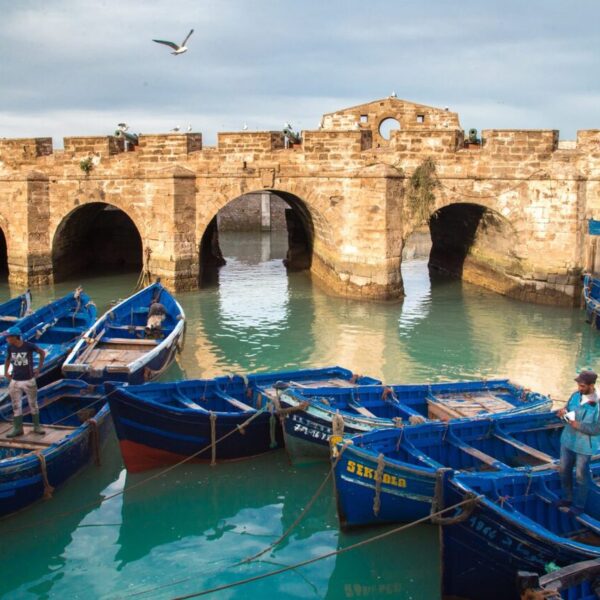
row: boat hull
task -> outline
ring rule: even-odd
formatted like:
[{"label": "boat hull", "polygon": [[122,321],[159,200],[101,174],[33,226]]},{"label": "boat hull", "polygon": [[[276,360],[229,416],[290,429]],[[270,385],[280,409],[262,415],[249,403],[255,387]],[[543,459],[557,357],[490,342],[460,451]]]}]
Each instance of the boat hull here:
[{"label": "boat hull", "polygon": [[[105,404],[94,417],[95,429],[88,423],[84,423],[59,443],[45,448],[41,445],[39,450],[45,461],[48,483],[54,488],[60,486],[90,462],[102,446],[112,425],[109,416],[108,405]],[[22,455],[15,453],[13,460],[0,460],[0,517],[22,509],[43,498],[45,489],[39,456],[30,451],[23,451]],[[11,448],[1,447],[2,459],[10,458]],[[39,396],[40,405],[43,403],[45,390],[41,389]]]},{"label": "boat hull", "polygon": [[[131,473],[173,464],[193,455],[195,460],[203,462],[212,461],[213,455],[211,445],[213,438],[209,413],[203,414],[193,414],[152,405],[122,389],[114,389],[110,383],[106,386],[109,393],[108,399],[125,466]],[[253,415],[246,413],[235,415],[218,415],[215,421],[214,441],[227,435],[227,437],[215,445],[215,458],[217,462],[247,458],[261,454],[282,446],[283,440],[281,429],[276,423],[271,424],[271,414],[262,411],[247,427],[239,428]]]},{"label": "boat hull", "polygon": [[430,514],[433,501],[435,495],[437,478],[435,470],[413,469],[408,466],[404,467],[384,461],[382,470],[376,457],[364,453],[350,445],[343,449],[339,458],[333,458],[335,469],[335,488],[338,516],[341,528],[347,528],[384,523],[410,521],[425,517]]},{"label": "boat hull", "polygon": [[[519,520],[518,514],[503,513],[499,506],[485,498],[474,501],[474,509],[467,514],[467,518],[457,523],[444,525],[441,529],[441,543],[443,559],[443,593],[448,596],[467,597],[473,600],[504,600],[508,598],[518,598],[517,571],[528,571],[540,574],[545,573],[551,564],[561,566],[580,561],[600,558],[600,548],[573,542],[568,538],[553,536],[543,528],[532,528],[528,522]],[[445,487],[445,506],[451,506],[466,499],[468,495],[452,480]]]}]

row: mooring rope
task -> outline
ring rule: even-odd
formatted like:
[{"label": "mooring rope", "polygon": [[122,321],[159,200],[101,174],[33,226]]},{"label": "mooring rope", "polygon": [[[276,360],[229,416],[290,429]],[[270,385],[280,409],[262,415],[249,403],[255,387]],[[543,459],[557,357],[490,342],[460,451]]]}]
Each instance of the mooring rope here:
[{"label": "mooring rope", "polygon": [[211,442],[211,459],[210,466],[216,466],[216,425],[217,415],[211,410],[209,418],[210,422]]},{"label": "mooring rope", "polygon": [[[80,512],[89,508],[97,507],[114,498],[122,495],[129,491],[143,486],[150,482],[163,476],[184,464],[189,462],[211,448],[211,443],[174,464],[144,479],[100,499],[95,500],[79,506],[71,510],[56,514],[50,519],[44,519],[31,523],[25,524],[15,528],[3,531],[3,535],[14,533],[48,524],[54,523],[55,521]],[[246,427],[266,410],[266,406],[252,415],[240,425]],[[239,431],[234,428],[229,431],[215,441],[216,445]],[[7,520],[12,515],[8,515],[0,518],[0,522]]]},{"label": "mooring rope", "polygon": [[40,469],[43,485],[44,486],[43,499],[47,500],[51,498],[54,490],[54,487],[50,485],[48,477],[46,460],[44,454],[39,450],[34,452],[39,460],[40,465]]},{"label": "mooring rope", "polygon": [[381,489],[385,464],[385,457],[383,453],[379,453],[377,460],[377,467],[375,473],[375,494],[373,502],[373,512],[376,517],[378,516],[380,511],[381,505]]},{"label": "mooring rope", "polygon": [[309,565],[322,560],[348,552],[380,540],[388,537],[416,526],[429,520],[431,517],[440,516],[444,513],[461,507],[465,505],[474,503],[477,498],[469,498],[441,510],[434,514],[424,517],[361,541],[343,548],[328,552],[312,558],[272,571],[200,591],[180,596],[173,597],[171,600],[186,600],[233,588],[277,575]]}]

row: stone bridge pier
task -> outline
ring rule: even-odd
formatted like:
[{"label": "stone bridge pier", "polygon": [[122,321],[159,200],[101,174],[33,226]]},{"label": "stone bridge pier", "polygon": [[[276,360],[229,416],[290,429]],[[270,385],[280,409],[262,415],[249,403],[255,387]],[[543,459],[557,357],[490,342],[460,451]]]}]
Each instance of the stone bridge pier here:
[{"label": "stone bridge pier", "polygon": [[529,301],[568,305],[578,302],[581,271],[589,266],[589,241],[585,233],[587,219],[600,216],[600,130],[579,131],[575,141],[561,141],[556,130],[484,130],[466,141],[457,113],[389,97],[324,115],[318,130],[302,132],[302,141],[287,148],[282,132],[219,132],[216,147],[204,147],[200,133],[141,135],[135,147],[116,137],[67,137],[62,150],[54,149],[50,138],[0,139],[0,270],[17,286],[45,284],[93,272],[146,268],[175,290],[192,289],[202,284],[203,274],[223,264],[218,242],[217,214],[229,203],[248,193],[274,194],[285,201],[289,239],[288,268],[309,268],[314,279],[334,294],[366,299],[394,299],[402,296],[401,251],[411,231],[428,224],[433,242],[429,265],[505,295]]}]

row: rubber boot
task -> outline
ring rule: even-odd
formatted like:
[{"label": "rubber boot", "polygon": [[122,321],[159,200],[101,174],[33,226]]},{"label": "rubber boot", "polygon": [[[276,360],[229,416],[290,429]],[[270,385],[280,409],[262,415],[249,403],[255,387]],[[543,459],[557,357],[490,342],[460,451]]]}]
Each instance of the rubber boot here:
[{"label": "rubber boot", "polygon": [[46,432],[41,428],[40,423],[40,417],[39,413],[35,414],[32,413],[33,431],[33,433],[40,435],[45,435]]},{"label": "rubber boot", "polygon": [[13,422],[13,428],[11,432],[5,435],[8,438],[12,438],[17,437],[23,435],[23,416],[15,416]]}]

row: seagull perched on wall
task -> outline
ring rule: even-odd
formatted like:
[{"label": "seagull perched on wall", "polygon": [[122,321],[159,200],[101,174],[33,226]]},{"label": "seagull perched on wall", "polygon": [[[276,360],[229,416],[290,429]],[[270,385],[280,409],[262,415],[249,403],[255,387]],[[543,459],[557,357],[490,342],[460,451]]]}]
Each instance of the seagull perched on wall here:
[{"label": "seagull perched on wall", "polygon": [[118,126],[119,130],[125,132],[129,130],[129,126],[125,123],[119,123]]},{"label": "seagull perched on wall", "polygon": [[187,128],[187,131],[188,133],[192,131],[192,126],[190,123]]},{"label": "seagull perched on wall", "polygon": [[193,33],[195,29],[191,29],[187,36],[180,45],[170,41],[160,40],[154,39],[151,41],[161,44],[167,45],[175,51],[170,54],[177,55],[185,53],[188,49],[186,45],[188,40]]},{"label": "seagull perched on wall", "polygon": [[179,126],[176,126],[172,129],[170,130],[173,132],[179,132],[180,128]]},{"label": "seagull perched on wall", "polygon": [[242,128],[244,131],[248,130],[248,126],[247,123],[244,123]]}]

